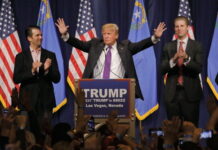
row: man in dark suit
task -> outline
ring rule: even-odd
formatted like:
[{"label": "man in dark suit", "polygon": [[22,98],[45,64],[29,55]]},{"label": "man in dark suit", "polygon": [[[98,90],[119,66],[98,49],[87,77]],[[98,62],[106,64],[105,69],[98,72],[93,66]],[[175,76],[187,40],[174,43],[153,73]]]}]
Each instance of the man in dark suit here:
[{"label": "man in dark suit", "polygon": [[167,115],[170,120],[174,116],[179,116],[185,119],[184,120],[193,122],[196,125],[198,125],[199,107],[199,102],[202,95],[202,91],[200,83],[199,74],[202,70],[202,47],[200,43],[196,41],[189,39],[187,33],[188,33],[189,23],[188,18],[181,16],[175,19],[174,24],[175,33],[178,38],[177,40],[167,43],[164,48],[161,66],[162,72],[164,75],[167,74],[167,78],[165,88],[165,98]]},{"label": "man in dark suit", "polygon": [[[89,41],[85,42],[70,36],[67,31],[69,26],[66,26],[63,19],[58,19],[56,24],[64,40],[71,45],[89,54],[86,67],[83,74],[83,78],[107,79],[128,78],[132,78],[136,79],[136,97],[143,98],[139,85],[136,73],[132,56],[137,53],[144,49],[149,47],[158,42],[158,41],[162,34],[166,29],[164,23],[160,23],[154,31],[154,35],[150,38],[145,39],[136,43],[133,43],[127,40],[121,42],[117,42],[119,34],[118,27],[116,24],[106,24],[102,26],[102,33],[103,39],[94,38]],[[110,62],[110,66],[108,68],[108,62]],[[108,60],[108,54],[110,58]]]},{"label": "man in dark suit", "polygon": [[[42,41],[42,34],[38,26],[30,26],[25,30],[26,37],[30,45],[28,49],[20,53],[16,56],[15,63],[14,74],[13,79],[16,84],[20,83],[20,94],[19,98],[21,99],[21,109],[31,109],[38,117],[42,116],[46,113],[52,114],[52,109],[55,105],[55,99],[52,82],[57,83],[60,79],[60,75],[55,54],[49,51],[44,49],[41,47]],[[30,108],[24,108],[28,106]]]}]

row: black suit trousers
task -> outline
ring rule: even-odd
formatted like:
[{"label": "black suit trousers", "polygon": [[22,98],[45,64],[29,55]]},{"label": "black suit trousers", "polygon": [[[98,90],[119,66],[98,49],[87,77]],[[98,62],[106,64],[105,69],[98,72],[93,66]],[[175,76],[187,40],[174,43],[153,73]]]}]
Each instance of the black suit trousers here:
[{"label": "black suit trousers", "polygon": [[185,91],[184,87],[180,86],[177,86],[175,95],[172,101],[167,101],[166,103],[167,113],[168,119],[172,119],[173,116],[178,116],[184,120],[185,121],[189,121],[195,124],[197,128],[198,124],[199,114],[199,101],[190,102],[188,99],[187,95]]}]

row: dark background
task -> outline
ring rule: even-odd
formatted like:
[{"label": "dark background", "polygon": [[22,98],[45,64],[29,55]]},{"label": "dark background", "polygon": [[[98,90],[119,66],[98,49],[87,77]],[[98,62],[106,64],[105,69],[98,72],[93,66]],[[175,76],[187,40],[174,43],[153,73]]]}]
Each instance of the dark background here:
[{"label": "dark background", "polygon": [[[146,119],[143,123],[146,129],[152,126],[157,127],[161,126],[161,121],[166,118],[165,109],[163,103],[162,93],[163,85],[161,76],[159,71],[160,57],[164,44],[172,39],[173,33],[173,19],[178,15],[179,0],[144,0],[151,34],[154,28],[158,25],[159,22],[163,21],[167,24],[167,29],[160,41],[155,47],[155,51],[158,71],[158,100],[160,104],[160,109]],[[204,66],[202,74],[203,76],[204,92],[204,96],[201,102],[200,122],[199,123],[200,127],[204,127],[208,117],[206,107],[206,103],[209,93],[208,87],[205,81],[206,75],[207,58],[213,34],[213,32],[217,15],[218,5],[218,0],[189,0],[194,29],[195,38],[203,44],[204,50]],[[98,36],[100,38],[100,30],[102,24],[110,22],[116,23],[120,28],[120,33],[119,40],[123,40],[128,38],[129,29],[131,22],[134,4],[134,0],[91,0],[93,9],[95,25]],[[24,29],[29,25],[37,24],[38,13],[41,0],[12,0],[12,6],[14,10],[17,27],[21,43],[23,49],[27,49],[28,44],[24,36]],[[65,19],[66,24],[70,25],[70,34],[75,35],[78,12],[80,0],[50,0],[50,3],[54,20],[60,17]],[[54,122],[67,122],[73,125],[73,95],[68,85],[66,83],[68,102],[68,104],[63,107],[60,111],[56,113]],[[68,62],[72,47],[66,44],[60,39],[60,42],[65,65],[65,76],[67,76]],[[2,0],[0,0],[1,5]]]}]

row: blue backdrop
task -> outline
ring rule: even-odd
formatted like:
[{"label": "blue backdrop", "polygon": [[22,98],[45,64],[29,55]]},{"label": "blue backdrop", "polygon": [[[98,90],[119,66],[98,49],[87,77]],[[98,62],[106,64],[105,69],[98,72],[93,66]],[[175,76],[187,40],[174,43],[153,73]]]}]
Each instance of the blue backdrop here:
[{"label": "blue backdrop", "polygon": [[[204,49],[204,62],[203,75],[204,93],[205,95],[201,102],[200,126],[203,128],[207,119],[206,101],[208,98],[209,92],[208,87],[205,81],[207,67],[207,58],[213,34],[218,7],[218,0],[189,0],[190,6],[196,40],[202,42]],[[91,0],[94,12],[94,19],[98,37],[100,37],[100,29],[102,24],[109,22],[117,23],[120,28],[120,33],[119,40],[127,39],[131,22],[132,15],[134,4],[134,0]],[[151,33],[160,21],[164,21],[167,26],[167,30],[159,43],[155,47],[155,52],[157,63],[157,69],[159,67],[161,52],[164,44],[172,39],[173,31],[173,19],[178,15],[179,0],[144,0],[149,25]],[[23,50],[27,49],[28,44],[24,36],[24,30],[28,25],[37,23],[38,14],[41,0],[12,0],[12,4],[14,9],[16,23]],[[50,3],[54,20],[55,20],[59,17],[63,17],[66,22],[70,27],[70,34],[75,35],[78,11],[80,0],[50,0]],[[166,118],[163,102],[162,90],[163,86],[161,77],[158,69],[157,70],[158,92],[158,100],[160,104],[159,110],[146,119],[143,123],[146,127],[154,126],[159,127],[162,120]],[[56,115],[56,121],[69,122],[67,123],[73,124],[73,95],[68,86],[66,88],[68,100],[68,104],[61,109]],[[67,76],[68,62],[72,47],[66,44],[60,39],[59,39],[64,60],[65,70],[65,76]],[[1,5],[2,0],[0,0]]]}]

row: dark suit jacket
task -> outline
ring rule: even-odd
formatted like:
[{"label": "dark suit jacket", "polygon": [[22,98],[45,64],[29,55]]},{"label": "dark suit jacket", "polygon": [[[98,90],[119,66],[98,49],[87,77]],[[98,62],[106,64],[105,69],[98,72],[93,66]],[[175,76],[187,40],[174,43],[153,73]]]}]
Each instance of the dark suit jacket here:
[{"label": "dark suit jacket", "polygon": [[[201,73],[202,69],[202,47],[200,43],[196,41],[189,39],[187,45],[186,52],[191,58],[190,62],[185,67],[183,64],[183,75],[185,92],[186,92],[189,101],[199,101],[202,95],[202,91],[199,78],[199,73]],[[169,101],[169,102],[173,99],[175,94],[178,76],[178,71],[179,69],[177,65],[172,68],[170,68],[170,64],[169,63],[170,59],[174,56],[177,51],[177,41],[173,41],[168,43],[167,43],[164,48],[161,66],[161,70],[163,74],[168,74],[165,89],[165,100]]]},{"label": "dark suit jacket", "polygon": [[[121,43],[117,43],[117,49],[121,59],[123,65],[125,70],[125,78],[132,78],[136,79],[136,97],[143,98],[139,85],[136,73],[132,56],[137,53],[144,49],[149,47],[153,44],[150,37],[139,42],[135,43],[133,43],[128,40],[122,41]],[[71,45],[85,52],[89,53],[86,67],[83,74],[83,78],[92,78],[93,76],[93,72],[94,68],[96,65],[100,55],[101,54],[103,50],[105,45],[103,41],[103,40],[95,38],[87,42],[84,42],[77,39],[71,36],[67,42]]]},{"label": "dark suit jacket", "polygon": [[47,74],[45,74],[44,70],[43,65],[40,67],[39,72],[34,75],[33,75],[31,70],[33,61],[31,53],[29,49],[27,50],[22,52],[17,55],[15,61],[14,75],[13,79],[16,84],[21,83],[20,90],[20,97],[22,102],[23,96],[27,94],[28,101],[33,110],[37,112],[42,110],[42,112],[47,111],[51,112],[52,109],[55,105],[55,99],[52,82],[57,83],[60,79],[60,75],[55,54],[44,49],[41,50],[41,55],[40,62],[44,63],[47,58],[50,58],[52,61],[51,65]]}]

